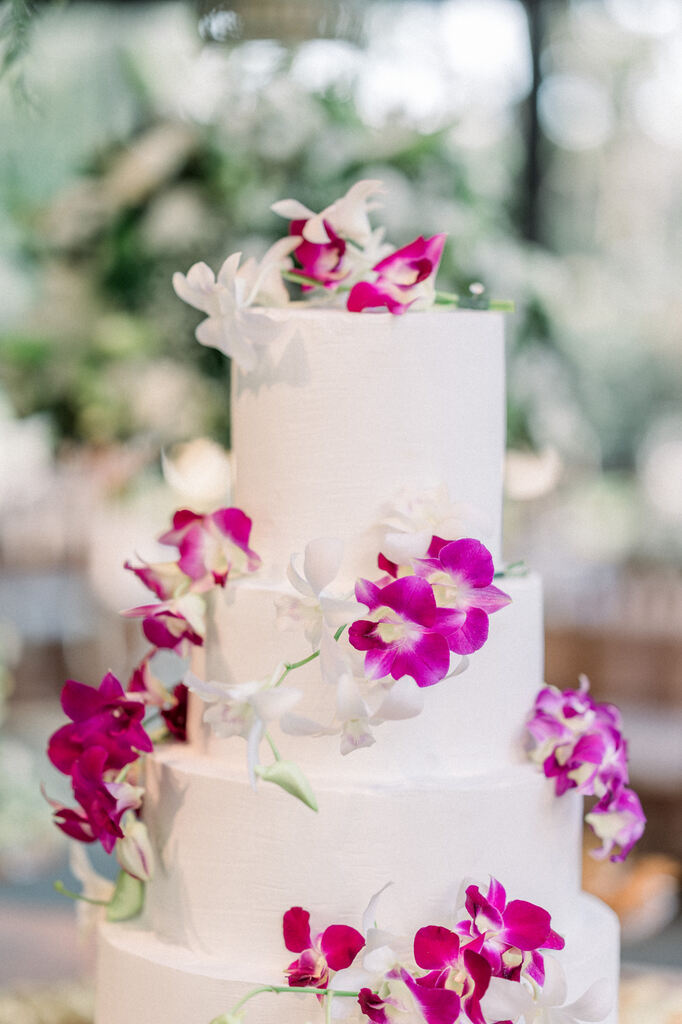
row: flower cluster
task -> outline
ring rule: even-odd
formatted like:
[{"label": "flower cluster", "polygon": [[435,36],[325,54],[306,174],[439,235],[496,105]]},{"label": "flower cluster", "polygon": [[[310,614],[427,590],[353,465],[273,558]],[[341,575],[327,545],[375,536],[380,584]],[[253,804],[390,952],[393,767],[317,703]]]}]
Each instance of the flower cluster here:
[{"label": "flower cluster", "polygon": [[177,547],[179,557],[173,561],[135,566],[126,561],[125,568],[133,572],[148,589],[159,599],[157,603],[141,605],[122,613],[128,617],[142,618],[143,632],[154,648],[167,648],[184,655],[190,646],[202,646],[205,634],[205,594],[216,586],[224,587],[229,577],[233,578],[256,570],[260,564],[260,558],[249,546],[252,521],[238,508],[224,508],[205,515],[182,509],[175,513],[171,529],[160,536],[159,543]]},{"label": "flower cluster", "polygon": [[[317,538],[291,558],[288,575],[291,590],[276,597],[279,626],[283,629],[301,628],[313,651],[296,662],[280,664],[264,679],[234,683],[202,680],[190,672],[184,681],[208,706],[203,717],[219,736],[242,736],[247,742],[247,765],[252,783],[266,776],[258,758],[261,739],[268,740],[278,763],[280,759],[267,728],[276,721],[285,734],[313,736],[339,735],[342,755],[375,743],[374,728],[387,721],[411,718],[420,713],[424,704],[423,690],[466,669],[468,656],[481,648],[487,639],[489,615],[507,605],[511,599],[493,584],[494,570],[491,554],[481,542],[467,537],[449,541],[425,529],[423,515],[429,503],[424,499],[420,517],[401,516],[399,526],[385,529],[386,551],[377,555],[381,575],[374,581],[358,578],[352,595],[336,584],[344,557],[344,543],[334,538]],[[318,663],[321,681],[334,695],[328,716],[322,721],[300,712],[303,691],[287,685],[289,673],[314,661]],[[437,521],[454,528],[453,512],[446,514],[439,494]],[[291,765],[286,776],[291,781]]]},{"label": "flower cluster", "polygon": [[[181,680],[169,689],[154,673],[154,659],[159,649],[170,650],[181,656],[204,641],[206,593],[214,587],[224,587],[228,577],[255,570],[261,562],[249,545],[251,521],[240,509],[225,508],[204,516],[183,508],[174,514],[172,528],[159,537],[160,543],[177,547],[177,559],[162,563],[125,564],[158,599],[156,603],[143,605],[122,614],[142,620],[143,633],[152,646],[131,673],[126,690],[111,672],[104,677],[98,689],[70,680],[62,690],[62,709],[72,721],[58,729],[49,740],[48,755],[55,767],[70,777],[77,807],[68,807],[50,799],[56,825],[72,838],[87,843],[99,841],[107,853],[115,853],[123,875],[144,884],[151,876],[154,862],[147,830],[139,815],[144,795],[142,760],[161,739],[186,740],[188,688]],[[118,884],[109,905],[111,914],[139,913],[142,889],[131,897],[130,882]],[[149,722],[159,718],[163,728],[150,735]]]},{"label": "flower cluster", "polygon": [[620,713],[614,705],[595,702],[589,693],[589,681],[582,675],[579,689],[561,691],[553,687],[544,687],[538,694],[528,728],[534,743],[530,755],[531,759],[542,767],[546,777],[554,779],[557,795],[574,788],[583,795],[598,797],[597,803],[585,818],[604,845],[592,855],[600,858],[608,856],[614,861],[623,861],[642,834],[646,820],[638,796],[628,785],[627,743],[622,735]]},{"label": "flower cluster", "polygon": [[[355,183],[346,194],[317,214],[295,199],[280,200],[271,206],[274,212],[289,221],[289,233],[270,248],[259,263],[251,258],[241,265],[241,252],[227,257],[216,277],[205,263],[194,264],[186,274],[174,273],[173,286],[179,298],[207,315],[196,329],[197,340],[234,358],[245,372],[254,370],[264,350],[275,339],[289,339],[292,325],[271,315],[268,309],[286,306],[289,301],[285,280],[298,284],[304,296],[345,307],[352,312],[384,308],[393,314],[432,307],[436,302],[473,308],[488,308],[490,304],[479,296],[474,304],[455,295],[436,292],[435,282],[445,243],[445,233],[426,238],[421,235],[399,250],[384,241],[384,229],[372,229],[368,214],[380,204],[377,197],[384,191],[380,181],[366,180]],[[511,308],[507,303],[497,303],[495,308]]]},{"label": "flower cluster", "polygon": [[472,883],[466,890],[464,906],[457,912],[455,926],[429,925],[419,928],[410,942],[393,936],[376,926],[375,913],[380,892],[373,897],[363,916],[361,931],[348,925],[332,924],[318,932],[311,931],[309,913],[301,907],[292,907],[283,915],[284,946],[298,956],[284,970],[287,986],[262,986],[247,994],[231,1013],[219,1018],[213,1023],[241,1020],[240,1007],[260,992],[308,992],[326,1004],[326,1020],[342,1018],[377,1024],[511,1024],[579,1024],[603,1020],[611,1010],[614,995],[605,981],[597,981],[576,1002],[566,1005],[566,983],[560,963],[547,952],[562,950],[565,942],[553,928],[550,915],[544,908],[523,900],[508,900],[504,887],[493,878],[485,890]]},{"label": "flower cluster", "polygon": [[75,681],[67,681],[62,692],[62,708],[71,721],[55,732],[49,740],[48,757],[58,770],[70,777],[77,806],[73,809],[51,800],[56,824],[70,837],[85,843],[100,842],[107,853],[115,851],[124,869],[144,881],[150,876],[151,852],[146,834],[137,819],[137,812],[141,806],[143,789],[129,782],[128,777],[141,755],[152,750],[152,742],[143,725],[145,707],[141,701],[126,693],[118,680],[108,672],[97,689]]}]

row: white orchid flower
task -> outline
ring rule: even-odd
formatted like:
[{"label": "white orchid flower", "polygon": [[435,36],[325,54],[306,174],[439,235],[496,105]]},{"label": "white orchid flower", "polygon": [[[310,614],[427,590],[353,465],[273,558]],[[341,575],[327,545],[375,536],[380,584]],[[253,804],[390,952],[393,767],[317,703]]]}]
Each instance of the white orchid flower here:
[{"label": "white orchid flower", "polygon": [[566,1005],[567,988],[564,971],[559,961],[548,955],[544,956],[545,967],[545,980],[543,986],[533,992],[523,983],[492,977],[487,991],[480,1004],[485,1018],[491,1020],[506,1019],[525,1024],[590,1024],[604,1020],[613,1007],[614,995],[611,986],[606,979],[601,979],[591,985],[580,998]]},{"label": "white orchid flower", "polygon": [[146,826],[134,813],[128,812],[121,821],[121,826],[124,836],[116,841],[115,852],[119,864],[127,873],[143,882],[147,882],[152,878],[154,869],[154,855]]},{"label": "white orchid flower", "polygon": [[212,270],[202,262],[193,265],[185,276],[177,271],[173,276],[173,287],[179,298],[208,315],[196,329],[196,337],[201,344],[218,349],[235,360],[245,372],[257,367],[258,351],[278,338],[288,336],[293,328],[271,318],[265,310],[250,308],[257,304],[264,306],[283,306],[289,299],[280,272],[292,266],[290,254],[301,240],[295,236],[287,236],[272,245],[260,262],[250,258],[240,267],[241,253],[233,254],[225,260],[216,278]]},{"label": "white orchid flower", "polygon": [[247,762],[249,778],[254,788],[256,783],[256,768],[260,743],[268,723],[279,720],[291,712],[302,696],[300,691],[291,687],[277,685],[284,672],[284,666],[280,663],[271,676],[259,681],[253,681],[237,684],[228,684],[212,681],[203,681],[191,672],[186,673],[184,680],[186,686],[198,695],[204,702],[210,705],[204,713],[204,719],[218,736],[227,737],[240,736],[247,741]]},{"label": "white orchid flower", "polygon": [[305,635],[314,649],[320,645],[323,627],[333,631],[353,620],[361,609],[358,603],[348,595],[338,596],[329,593],[328,589],[338,574],[342,562],[344,547],[343,542],[335,538],[319,538],[307,543],[304,553],[302,567],[300,555],[292,555],[287,573],[289,581],[298,595],[281,595],[276,599],[279,627],[288,628],[298,623],[303,623]]},{"label": "white orchid flower", "polygon": [[302,230],[303,237],[308,241],[317,244],[324,244],[330,241],[324,222],[328,222],[337,234],[362,246],[371,242],[372,231],[368,215],[370,211],[381,205],[374,197],[385,191],[382,182],[368,179],[355,183],[345,195],[317,214],[295,199],[284,199],[273,204],[271,208],[275,213],[291,221],[302,220],[306,222]]},{"label": "white orchid flower", "polygon": [[480,515],[468,506],[451,501],[447,487],[441,486],[415,494],[405,492],[398,496],[393,506],[388,509],[381,525],[382,532],[381,551],[390,560],[399,565],[408,565],[412,559],[426,557],[433,535],[453,541],[464,536],[485,537],[487,529]]}]

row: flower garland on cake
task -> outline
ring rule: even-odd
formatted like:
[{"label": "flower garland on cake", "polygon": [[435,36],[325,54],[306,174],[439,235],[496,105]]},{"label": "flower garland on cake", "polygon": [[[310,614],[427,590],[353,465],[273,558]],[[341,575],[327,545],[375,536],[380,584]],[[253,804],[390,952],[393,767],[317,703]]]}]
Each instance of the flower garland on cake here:
[{"label": "flower garland on cake", "polygon": [[472,883],[466,887],[454,926],[430,925],[419,928],[409,942],[378,928],[374,917],[382,890],[373,897],[363,915],[361,929],[335,923],[313,933],[308,910],[292,906],[283,916],[283,938],[286,949],[297,956],[284,970],[286,984],[260,985],[248,992],[232,1010],[215,1018],[212,1024],[242,1024],[247,1003],[259,994],[314,994],[324,1009],[325,1021],[341,1018],[364,1024],[510,1024],[579,1024],[602,1021],[611,1010],[615,996],[606,980],[595,981],[578,1000],[566,1004],[567,987],[562,965],[548,953],[562,951],[566,942],[554,929],[548,911],[526,900],[509,900],[502,884],[492,877],[486,889]]},{"label": "flower garland on cake", "polygon": [[382,204],[378,198],[384,191],[381,181],[366,180],[355,183],[346,194],[317,214],[295,199],[284,199],[273,204],[272,211],[289,221],[289,234],[275,242],[259,262],[252,258],[241,263],[242,253],[231,254],[223,263],[217,275],[203,262],[195,263],[185,275],[179,272],[173,275],[173,288],[182,300],[207,315],[195,331],[200,344],[218,349],[235,360],[245,372],[254,370],[264,349],[274,341],[285,339],[293,332],[292,324],[271,317],[267,308],[284,308],[292,303],[285,281],[300,286],[302,299],[314,304],[344,308],[353,313],[384,309],[396,315],[437,305],[452,308],[513,310],[513,303],[489,301],[481,284],[472,285],[468,297],[436,291],[435,281],[447,236],[441,232],[427,239],[421,236],[399,249],[384,241],[384,228],[372,228],[368,214]]}]

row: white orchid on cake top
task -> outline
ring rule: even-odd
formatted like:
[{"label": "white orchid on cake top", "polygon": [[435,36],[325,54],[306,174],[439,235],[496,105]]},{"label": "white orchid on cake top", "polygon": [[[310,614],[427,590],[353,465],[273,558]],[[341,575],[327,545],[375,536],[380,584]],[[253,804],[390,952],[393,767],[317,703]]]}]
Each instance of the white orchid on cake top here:
[{"label": "white orchid on cake top", "polygon": [[287,324],[272,318],[262,309],[252,307],[283,306],[288,302],[288,295],[282,277],[282,271],[293,266],[290,255],[301,239],[290,237],[278,240],[267,252],[259,263],[251,257],[240,266],[242,253],[234,253],[226,259],[217,275],[203,262],[194,264],[185,276],[177,271],[173,276],[173,286],[179,298],[208,315],[196,329],[197,340],[203,345],[215,348],[234,359],[244,371],[251,371],[257,366],[259,350],[276,340],[291,333]]}]

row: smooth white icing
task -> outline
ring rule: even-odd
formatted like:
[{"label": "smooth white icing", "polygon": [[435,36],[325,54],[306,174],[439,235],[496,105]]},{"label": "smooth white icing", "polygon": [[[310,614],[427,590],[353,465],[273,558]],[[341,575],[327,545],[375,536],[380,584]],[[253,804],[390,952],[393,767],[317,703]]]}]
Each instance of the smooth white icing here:
[{"label": "smooth white icing", "polygon": [[[497,581],[512,596],[512,603],[490,617],[490,636],[482,649],[471,656],[469,666],[463,674],[443,681],[424,691],[425,708],[417,718],[382,724],[375,729],[376,744],[340,757],[338,736],[296,737],[281,734],[275,725],[272,730],[282,754],[296,760],[312,779],[331,778],[342,784],[347,780],[378,779],[405,781],[453,775],[481,775],[524,760],[525,722],[542,683],[543,657],[542,596],[538,575]],[[281,633],[275,622],[274,590],[248,582],[216,594],[207,645],[205,671],[208,678],[232,683],[268,677],[280,660],[298,660],[311,652],[302,631]],[[299,711],[321,721],[328,720],[333,699],[331,687],[322,681],[317,660],[291,674],[291,684],[304,692]],[[219,738],[206,726],[194,729],[196,748],[220,758],[243,775],[246,761],[245,744],[241,737]]]},{"label": "smooth white icing", "polygon": [[477,777],[387,783],[372,778],[320,783],[315,787],[320,809],[317,814],[276,787],[262,782],[255,793],[242,773],[225,771],[214,758],[197,758],[190,749],[176,748],[154,758],[150,765],[145,815],[155,846],[156,875],[148,889],[148,918],[158,935],[203,953],[224,956],[229,962],[252,966],[272,960],[281,945],[281,915],[291,905],[304,905],[321,921],[354,924],[372,895],[390,881],[395,883],[382,898],[381,917],[388,930],[419,927],[426,919],[453,911],[462,877],[473,877],[485,884],[490,873],[501,880],[509,892],[554,909],[557,916],[568,917],[580,887],[581,799],[572,792],[557,801],[552,784],[528,764]]},{"label": "smooth white icing", "polygon": [[[246,374],[233,365],[232,430],[236,469],[234,501],[253,518],[253,544],[270,570],[283,572],[290,555],[317,536],[337,536],[355,545],[384,509],[403,489],[415,494],[445,484],[452,500],[469,507],[482,522],[482,530],[496,560],[500,558],[503,460],[505,442],[503,317],[498,312],[432,311],[402,316],[381,313],[361,315],[325,309],[271,309],[271,317],[291,322],[293,333],[266,351],[256,371]],[[355,549],[355,565],[348,564],[349,575],[354,577],[360,551]]]},{"label": "smooth white icing", "polygon": [[[291,958],[282,944],[273,959],[259,961],[258,968],[243,969],[226,957],[210,957],[164,941],[143,926],[119,924],[104,926],[100,934],[96,1021],[101,1024],[206,1024],[219,1014],[226,1012],[257,983],[282,984],[283,970]],[[615,992],[618,978],[618,925],[614,915],[604,905],[590,897],[583,895],[575,901],[570,920],[565,927],[559,926],[566,939],[566,949],[559,955],[568,976],[568,1000],[574,999],[596,980],[606,977]],[[320,1012],[312,996],[261,995],[248,1004],[245,1020],[250,1024],[302,1024],[317,1019]],[[616,1003],[603,1024],[618,1024]],[[255,898],[264,899],[270,895],[264,885]]]}]

